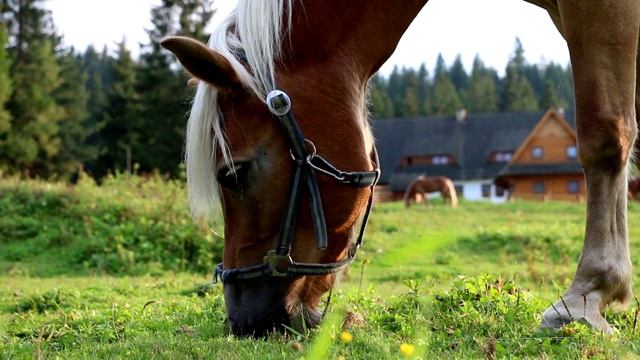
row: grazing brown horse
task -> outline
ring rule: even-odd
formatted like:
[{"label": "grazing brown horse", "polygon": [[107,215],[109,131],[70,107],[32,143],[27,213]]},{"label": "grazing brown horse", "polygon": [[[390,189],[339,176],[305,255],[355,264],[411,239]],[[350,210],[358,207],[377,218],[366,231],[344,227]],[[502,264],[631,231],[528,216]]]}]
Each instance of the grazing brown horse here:
[{"label": "grazing brown horse", "polygon": [[[259,336],[287,325],[299,329],[318,324],[322,316],[318,308],[321,297],[333,287],[337,272],[352,260],[360,243],[369,211],[378,166],[367,114],[367,81],[392,54],[400,38],[428,0],[389,1],[385,0],[239,0],[236,7],[211,36],[208,46],[184,37],[165,38],[163,45],[175,54],[188,72],[199,80],[187,126],[186,147],[187,179],[192,212],[196,219],[210,219],[219,208],[224,220],[224,261],[216,270],[216,279],[223,282],[228,322],[233,333]],[[627,168],[636,135],[636,72],[640,11],[639,0],[528,0],[546,9],[566,40],[570,52],[576,100],[575,107],[579,154],[587,185],[587,208],[584,244],[573,281],[562,297],[543,313],[541,328],[558,328],[571,321],[583,318],[596,328],[611,334],[612,329],[600,312],[613,302],[627,303],[632,297],[632,269],[627,236]]]},{"label": "grazing brown horse", "polygon": [[635,177],[637,178],[630,178],[628,181],[628,193],[629,199],[634,200],[638,200],[638,195],[640,192],[640,177]]},{"label": "grazing brown horse", "polygon": [[417,201],[417,197],[420,196],[424,199],[425,204],[429,204],[428,193],[440,192],[443,201],[448,200],[453,208],[457,208],[458,200],[457,195],[452,181],[448,178],[443,176],[429,177],[422,175],[415,178],[409,185],[405,191],[404,198],[405,206],[410,207],[411,203]]}]

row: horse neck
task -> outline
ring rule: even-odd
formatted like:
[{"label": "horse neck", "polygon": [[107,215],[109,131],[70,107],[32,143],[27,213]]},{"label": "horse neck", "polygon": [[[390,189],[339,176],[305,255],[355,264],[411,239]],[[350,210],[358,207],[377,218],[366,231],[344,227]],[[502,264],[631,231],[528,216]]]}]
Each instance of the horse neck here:
[{"label": "horse neck", "polygon": [[334,61],[342,65],[351,64],[352,69],[344,69],[347,73],[357,74],[365,81],[376,72],[394,51],[401,37],[428,0],[389,1],[385,0],[300,0],[295,2],[294,7],[290,47],[290,62],[287,66],[331,65]]}]

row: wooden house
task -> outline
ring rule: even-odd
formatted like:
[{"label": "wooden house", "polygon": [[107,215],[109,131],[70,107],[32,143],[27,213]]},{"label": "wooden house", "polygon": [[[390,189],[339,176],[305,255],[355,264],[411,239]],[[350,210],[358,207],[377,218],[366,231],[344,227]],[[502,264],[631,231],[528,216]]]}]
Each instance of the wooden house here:
[{"label": "wooden house", "polygon": [[455,116],[438,116],[422,118],[396,119],[374,121],[372,125],[378,148],[382,173],[378,188],[378,201],[400,200],[408,184],[418,175],[436,176],[441,175],[452,179],[460,197],[471,200],[505,201],[511,198],[575,201],[584,199],[585,189],[582,170],[578,161],[575,131],[573,125],[573,113],[553,110],[545,111],[518,112],[494,114],[473,114],[466,116],[462,113]]}]

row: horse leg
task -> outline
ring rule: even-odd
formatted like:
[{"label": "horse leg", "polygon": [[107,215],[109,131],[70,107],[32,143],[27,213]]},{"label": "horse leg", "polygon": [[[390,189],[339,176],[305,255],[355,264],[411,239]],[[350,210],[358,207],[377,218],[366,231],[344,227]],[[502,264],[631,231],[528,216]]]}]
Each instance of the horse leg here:
[{"label": "horse leg", "polygon": [[405,207],[408,208],[411,206],[411,202],[414,201],[415,194],[413,190],[409,187],[406,191],[405,189],[404,199]]},{"label": "horse leg", "polygon": [[636,54],[640,24],[640,7],[637,0],[607,0],[601,1],[559,0],[561,28],[567,41],[572,61],[576,103],[576,119],[579,153],[585,176],[587,192],[587,211],[584,243],[573,282],[563,296],[544,312],[540,328],[558,328],[571,321],[583,318],[596,328],[610,334],[613,330],[600,313],[615,300],[626,304],[632,297],[631,280],[632,274],[627,229],[627,168],[636,134],[635,107],[635,88]]},{"label": "horse leg", "polygon": [[423,192],[422,195],[422,196],[425,206],[430,207],[431,205],[431,203],[427,192]]}]

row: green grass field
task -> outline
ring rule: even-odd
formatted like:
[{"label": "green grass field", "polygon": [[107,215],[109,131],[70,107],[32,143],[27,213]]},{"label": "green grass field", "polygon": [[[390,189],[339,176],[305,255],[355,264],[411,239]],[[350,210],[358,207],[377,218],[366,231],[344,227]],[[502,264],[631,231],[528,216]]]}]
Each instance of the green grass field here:
[{"label": "green grass field", "polygon": [[[457,210],[437,204],[406,209],[399,202],[375,206],[364,243],[353,265],[332,294],[326,319],[319,328],[303,333],[274,334],[264,340],[231,337],[227,328],[221,285],[210,285],[211,271],[221,256],[222,240],[207,229],[198,228],[190,220],[182,183],[116,176],[99,187],[85,179],[77,187],[0,178],[0,359],[183,359],[387,359],[448,357],[452,359],[628,359],[636,358],[640,350],[637,300],[626,309],[608,309],[607,318],[618,331],[613,337],[600,334],[579,321],[554,333],[537,333],[540,314],[570,283],[581,248],[584,225],[584,204],[514,202],[500,205],[463,201]],[[640,254],[640,204],[629,205],[629,223],[633,258]],[[633,284],[639,284],[637,263]]]}]

